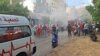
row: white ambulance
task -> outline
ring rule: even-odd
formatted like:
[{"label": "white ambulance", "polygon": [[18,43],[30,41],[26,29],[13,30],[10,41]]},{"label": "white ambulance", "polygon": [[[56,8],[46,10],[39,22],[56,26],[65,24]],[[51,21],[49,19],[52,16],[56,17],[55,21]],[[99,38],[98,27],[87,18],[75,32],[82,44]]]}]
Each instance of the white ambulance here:
[{"label": "white ambulance", "polygon": [[34,35],[32,32],[32,30],[29,22],[28,19],[22,16],[8,15],[0,14],[0,56],[34,56],[35,52],[36,52],[36,48],[33,35]]}]

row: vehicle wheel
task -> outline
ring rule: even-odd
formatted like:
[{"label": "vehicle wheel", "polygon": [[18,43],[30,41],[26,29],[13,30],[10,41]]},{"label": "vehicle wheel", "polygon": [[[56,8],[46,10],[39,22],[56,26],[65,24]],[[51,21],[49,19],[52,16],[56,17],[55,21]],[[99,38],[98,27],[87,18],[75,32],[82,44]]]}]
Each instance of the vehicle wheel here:
[{"label": "vehicle wheel", "polygon": [[17,55],[15,56],[29,56],[25,53],[24,52],[20,53]]}]

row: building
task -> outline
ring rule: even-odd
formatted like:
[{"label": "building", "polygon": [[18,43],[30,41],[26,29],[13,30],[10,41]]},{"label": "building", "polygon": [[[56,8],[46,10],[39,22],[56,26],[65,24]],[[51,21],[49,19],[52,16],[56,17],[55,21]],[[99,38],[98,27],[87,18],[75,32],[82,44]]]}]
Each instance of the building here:
[{"label": "building", "polygon": [[35,8],[34,12],[37,13],[49,13],[49,9],[48,4],[46,1],[48,0],[36,0]]},{"label": "building", "polygon": [[61,23],[66,24],[67,20],[67,16],[66,9],[67,6],[66,5],[65,0],[47,0],[48,5],[50,9],[50,18],[53,22],[54,20],[54,23]]},{"label": "building", "polygon": [[68,15],[68,20],[73,20],[78,19],[78,20],[91,22],[92,20],[92,15],[87,11],[85,7],[75,8],[77,7],[68,7],[66,11]]},{"label": "building", "polygon": [[[50,11],[48,5],[47,0],[36,0],[34,11],[34,15],[36,15],[34,17],[38,19],[39,19],[39,24],[49,24],[49,22],[46,23],[45,21],[49,20],[50,18],[49,14],[50,16]],[[45,19],[47,20],[44,20]]]},{"label": "building", "polygon": [[66,4],[64,0],[36,0],[36,6],[34,12],[39,14],[40,16],[42,13],[42,17],[41,15],[40,18],[44,18],[45,17],[50,19],[52,24],[53,22],[55,24],[56,22],[56,25],[59,21],[61,24],[61,22],[65,24],[66,24],[67,20],[66,6]]},{"label": "building", "polygon": [[67,7],[66,12],[67,12],[68,20],[73,20],[79,18],[79,15],[77,11],[79,11],[74,7]]}]

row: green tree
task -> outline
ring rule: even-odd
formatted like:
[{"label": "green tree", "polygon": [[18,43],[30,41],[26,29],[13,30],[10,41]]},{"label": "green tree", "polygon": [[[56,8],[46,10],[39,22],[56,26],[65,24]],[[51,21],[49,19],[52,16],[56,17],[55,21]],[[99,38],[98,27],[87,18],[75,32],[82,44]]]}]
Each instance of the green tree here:
[{"label": "green tree", "polygon": [[12,0],[13,3],[18,3],[23,1],[25,0]]},{"label": "green tree", "polygon": [[27,16],[28,16],[29,11],[28,10],[28,9],[23,7],[22,5],[18,4],[13,4],[15,5],[11,5],[10,12],[11,10],[10,14],[20,15]]},{"label": "green tree", "polygon": [[86,7],[87,9],[91,14],[93,18],[93,21],[97,23],[100,23],[100,0],[95,0],[93,1],[94,5],[95,6],[88,6]]},{"label": "green tree", "polygon": [[17,15],[28,16],[29,11],[28,10],[28,9],[24,7],[20,4],[19,3],[13,4],[9,4],[9,0],[0,0],[0,14],[10,14]]},{"label": "green tree", "polygon": [[0,0],[0,13],[1,13],[7,12],[7,14],[9,9],[9,5],[8,1],[4,0]]}]

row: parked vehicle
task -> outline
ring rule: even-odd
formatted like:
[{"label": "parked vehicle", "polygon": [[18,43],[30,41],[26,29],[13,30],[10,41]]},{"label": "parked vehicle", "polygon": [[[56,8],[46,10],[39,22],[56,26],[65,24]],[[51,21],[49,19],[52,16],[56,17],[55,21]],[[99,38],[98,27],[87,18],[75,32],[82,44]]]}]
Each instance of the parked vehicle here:
[{"label": "parked vehicle", "polygon": [[35,54],[36,50],[36,48],[33,35],[34,35],[32,32],[32,30],[29,22],[27,18],[22,16],[8,15],[0,14],[0,56],[33,56],[31,55],[35,56],[32,54]]}]

